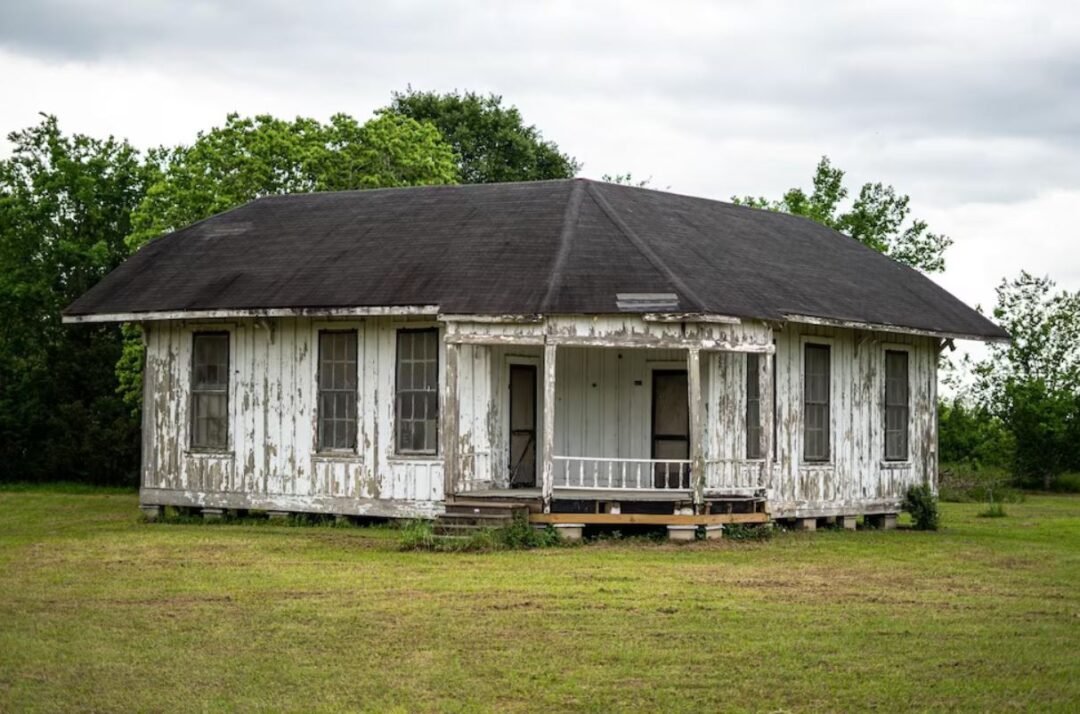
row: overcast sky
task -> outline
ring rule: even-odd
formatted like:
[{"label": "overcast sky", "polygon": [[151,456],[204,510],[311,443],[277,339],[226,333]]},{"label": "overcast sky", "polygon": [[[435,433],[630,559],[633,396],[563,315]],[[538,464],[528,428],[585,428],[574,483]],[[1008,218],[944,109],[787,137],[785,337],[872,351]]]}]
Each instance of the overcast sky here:
[{"label": "overcast sky", "polygon": [[342,111],[363,119],[409,84],[418,89],[467,89],[500,94],[583,165],[584,177],[629,171],[663,189],[727,200],[732,194],[778,195],[791,185],[807,185],[818,158],[827,153],[855,184],[882,180],[911,195],[914,213],[955,239],[941,283],[970,304],[992,305],[994,285],[1023,268],[1054,277],[1063,288],[1080,289],[1080,252],[1073,220],[1080,207],[1080,7],[1074,2],[933,2],[695,3],[648,0],[641,2],[337,2],[63,1],[39,0],[0,5],[0,130],[6,132],[36,123],[39,110],[59,115],[64,130],[125,137],[140,147],[191,141],[197,130],[219,124],[230,111],[320,118]]}]

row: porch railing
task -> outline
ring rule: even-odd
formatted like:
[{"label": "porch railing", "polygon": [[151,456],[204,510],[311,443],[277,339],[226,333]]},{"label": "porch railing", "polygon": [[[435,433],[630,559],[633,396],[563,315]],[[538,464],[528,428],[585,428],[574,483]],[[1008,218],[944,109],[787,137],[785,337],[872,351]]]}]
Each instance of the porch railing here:
[{"label": "porch railing", "polygon": [[554,487],[562,488],[620,490],[686,490],[690,488],[690,460],[677,460],[556,456],[552,456],[554,467]]}]

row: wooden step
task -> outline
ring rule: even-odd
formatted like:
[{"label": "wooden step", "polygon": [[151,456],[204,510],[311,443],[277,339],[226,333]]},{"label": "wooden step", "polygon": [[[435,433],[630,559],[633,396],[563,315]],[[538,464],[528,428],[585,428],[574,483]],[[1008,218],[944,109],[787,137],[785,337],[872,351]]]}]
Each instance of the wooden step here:
[{"label": "wooden step", "polygon": [[445,524],[463,524],[484,525],[487,527],[501,527],[509,524],[513,522],[513,516],[506,514],[445,514],[437,517],[436,523]]},{"label": "wooden step", "polygon": [[490,526],[474,524],[445,524],[437,522],[434,527],[434,533],[438,536],[461,536],[466,537],[482,531],[491,530]]},{"label": "wooden step", "polygon": [[501,517],[511,518],[518,512],[524,515],[528,512],[522,509],[486,506],[482,507],[476,506],[464,506],[457,504],[447,504],[445,508],[446,515],[451,516]]}]

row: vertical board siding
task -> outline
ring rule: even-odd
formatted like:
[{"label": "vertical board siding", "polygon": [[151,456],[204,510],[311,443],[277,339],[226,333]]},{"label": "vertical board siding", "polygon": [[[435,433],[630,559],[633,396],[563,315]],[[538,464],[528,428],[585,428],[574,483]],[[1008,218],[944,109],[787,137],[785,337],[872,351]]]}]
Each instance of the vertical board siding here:
[{"label": "vertical board siding", "polygon": [[[394,413],[396,329],[432,324],[389,317],[327,322],[305,317],[211,323],[155,322],[146,333],[144,445],[142,484],[148,488],[192,492],[214,492],[315,499],[322,496],[403,501],[439,501],[444,498],[442,454],[446,453],[446,435],[440,434],[438,455],[406,458],[395,453]],[[706,492],[765,490],[775,516],[809,512],[858,512],[860,505],[897,503],[910,484],[936,482],[936,385],[937,341],[933,338],[815,326],[789,324],[776,332],[776,458],[746,459],[746,355],[707,351],[701,354],[703,407],[702,439]],[[565,456],[643,458],[651,457],[651,374],[654,369],[686,368],[686,350],[559,347],[557,353],[554,453]],[[463,344],[459,348],[458,392],[459,400],[458,448],[463,489],[507,485],[509,364],[534,364],[542,376],[544,349],[540,346]],[[318,329],[357,329],[357,443],[354,453],[316,453]],[[230,332],[229,449],[219,454],[191,451],[189,425],[192,332],[199,329],[224,329]],[[802,362],[805,342],[820,339],[831,346],[830,462],[819,464],[802,463]],[[910,392],[909,461],[884,461],[884,350],[901,348],[909,352]],[[547,328],[557,334],[681,334],[679,325],[643,325],[631,317],[620,316],[571,322],[564,319]],[[761,344],[767,332],[752,327],[708,326],[728,340]],[[445,350],[440,339],[439,380],[445,381]],[[506,325],[476,325],[476,331],[507,332]],[[543,413],[543,395],[538,378],[537,413]],[[544,442],[543,424],[538,420],[537,446]],[[763,397],[762,414],[771,405]]]},{"label": "vertical board siding", "polygon": [[[192,332],[208,326],[176,322],[155,324],[148,332],[146,350],[147,403],[150,408],[142,484],[148,488],[205,493],[241,493],[255,496],[328,497],[430,501],[442,499],[442,457],[406,458],[395,455],[392,431],[396,328],[414,325],[380,318],[357,322],[326,323],[303,317],[290,317],[265,321],[245,320],[211,325],[215,329],[226,329],[230,332],[229,449],[220,453],[198,453],[188,448]],[[354,453],[316,453],[318,329],[357,329],[358,401],[357,445]]]}]

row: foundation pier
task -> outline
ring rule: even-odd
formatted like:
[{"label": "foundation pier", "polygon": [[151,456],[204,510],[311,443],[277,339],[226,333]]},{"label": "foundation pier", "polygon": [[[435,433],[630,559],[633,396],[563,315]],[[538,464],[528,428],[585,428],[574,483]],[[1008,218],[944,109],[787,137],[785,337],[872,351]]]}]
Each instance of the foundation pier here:
[{"label": "foundation pier", "polygon": [[669,540],[675,542],[688,542],[696,539],[697,529],[697,525],[668,525],[667,528]]},{"label": "foundation pier", "polygon": [[853,515],[845,515],[836,517],[836,524],[846,530],[855,530],[857,523],[857,517]]},{"label": "foundation pier", "polygon": [[162,512],[162,507],[158,505],[146,504],[140,504],[139,507],[145,520],[149,522],[154,522],[160,519]]}]

